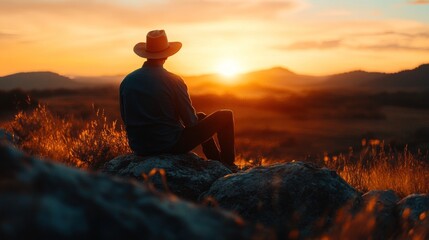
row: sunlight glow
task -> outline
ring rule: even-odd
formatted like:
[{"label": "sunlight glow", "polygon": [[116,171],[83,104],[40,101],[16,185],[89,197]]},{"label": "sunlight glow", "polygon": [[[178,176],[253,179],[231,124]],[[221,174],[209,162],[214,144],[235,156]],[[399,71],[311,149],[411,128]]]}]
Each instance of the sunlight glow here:
[{"label": "sunlight glow", "polygon": [[228,79],[227,82],[230,82],[232,78],[233,78],[240,72],[241,68],[238,63],[234,60],[230,59],[228,59],[219,64],[217,68],[217,72],[222,76],[227,79]]}]

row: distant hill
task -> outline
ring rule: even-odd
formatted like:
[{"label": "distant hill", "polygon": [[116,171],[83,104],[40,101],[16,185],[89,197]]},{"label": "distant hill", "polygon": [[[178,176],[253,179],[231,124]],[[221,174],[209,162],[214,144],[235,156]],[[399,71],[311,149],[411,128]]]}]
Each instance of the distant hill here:
[{"label": "distant hill", "polygon": [[[234,94],[244,96],[252,96],[281,95],[293,93],[295,91],[314,89],[343,89],[381,91],[402,91],[429,90],[429,64],[425,64],[411,70],[406,70],[395,73],[367,72],[361,70],[325,76],[314,76],[297,74],[285,68],[278,67],[246,73],[238,75],[231,79],[231,83],[228,83],[228,79],[217,74],[209,74],[197,76],[189,76],[184,78],[189,87],[190,91],[194,94],[204,94],[208,93],[225,94]],[[99,86],[110,84],[111,85],[119,85],[124,76],[119,75],[92,77],[77,77],[72,79],[52,72],[29,72],[25,73],[18,73],[2,77],[0,77],[0,90],[9,90],[17,88],[25,90],[42,89],[53,89],[64,88],[68,89]]]},{"label": "distant hill", "polygon": [[345,73],[328,76],[319,86],[325,88],[343,88],[361,90],[384,91],[401,91],[424,90],[429,90],[429,64],[424,64],[412,70],[406,70],[395,73],[384,73],[374,72],[356,71]]},{"label": "distant hill", "polygon": [[354,71],[345,73],[337,74],[328,76],[324,82],[321,84],[325,87],[334,88],[350,88],[365,85],[372,81],[376,79],[379,79],[386,76],[388,74],[376,72],[369,72],[358,70],[359,71]]},{"label": "distant hill", "polygon": [[411,70],[406,70],[396,73],[391,74],[387,74],[381,78],[377,79],[373,81],[368,81],[365,85],[369,87],[377,89],[394,90],[429,90],[429,64],[425,64]]},{"label": "distant hill", "polygon": [[280,67],[276,67],[270,69],[257,71],[246,74],[243,75],[243,78],[247,79],[247,82],[256,83],[278,87],[296,87],[309,86],[317,83],[321,81],[325,77],[318,77],[298,74],[293,72],[288,69]]},{"label": "distant hill", "polygon": [[233,83],[228,83],[229,79],[217,74],[210,74],[197,76],[185,77],[184,78],[191,92],[195,94],[205,93],[230,94],[234,94],[242,96],[283,96],[291,93],[296,90],[306,88],[322,81],[325,77],[319,77],[297,74],[285,68],[279,67],[246,73],[235,76],[231,81]]},{"label": "distant hill", "polygon": [[231,93],[241,95],[277,96],[291,93],[302,90],[315,90],[322,89],[326,90],[339,89],[365,91],[374,91],[378,92],[387,91],[404,91],[429,90],[429,64],[425,64],[411,70],[407,70],[396,73],[368,72],[361,70],[319,77],[299,74],[293,72],[287,69],[279,67],[242,74],[235,77],[236,84],[225,84],[223,77],[215,74],[184,78],[193,93]]},{"label": "distant hill", "polygon": [[126,75],[113,75],[109,76],[108,75],[104,76],[90,76],[92,77],[84,76],[77,76],[73,78],[73,80],[80,83],[96,85],[119,85],[125,76]]},{"label": "distant hill", "polygon": [[87,87],[89,84],[80,83],[73,80],[67,77],[51,72],[24,72],[22,73],[18,73],[5,76],[0,78],[0,89],[3,90],[19,89],[26,90],[34,90],[67,88],[76,88]]}]

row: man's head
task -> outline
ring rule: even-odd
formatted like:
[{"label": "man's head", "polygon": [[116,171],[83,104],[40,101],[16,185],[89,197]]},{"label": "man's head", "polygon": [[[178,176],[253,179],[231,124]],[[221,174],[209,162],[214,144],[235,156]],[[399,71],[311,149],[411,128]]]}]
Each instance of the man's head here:
[{"label": "man's head", "polygon": [[142,42],[138,43],[134,46],[134,52],[139,56],[143,58],[152,59],[164,59],[164,60],[170,56],[174,55],[176,53],[181,49],[182,45],[180,42],[168,42],[167,36],[164,30],[153,30],[148,33],[146,37],[146,42]]}]

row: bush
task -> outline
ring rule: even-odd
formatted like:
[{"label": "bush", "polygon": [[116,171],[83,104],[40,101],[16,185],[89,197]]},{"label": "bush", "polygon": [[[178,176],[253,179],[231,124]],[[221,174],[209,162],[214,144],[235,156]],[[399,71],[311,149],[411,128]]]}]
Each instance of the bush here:
[{"label": "bush", "polygon": [[71,152],[71,156],[87,164],[92,169],[97,169],[103,166],[104,163],[112,159],[118,155],[126,152],[130,152],[126,139],[126,133],[121,126],[118,130],[116,121],[109,123],[103,112],[97,111],[95,119],[89,122],[74,141],[73,147]]}]

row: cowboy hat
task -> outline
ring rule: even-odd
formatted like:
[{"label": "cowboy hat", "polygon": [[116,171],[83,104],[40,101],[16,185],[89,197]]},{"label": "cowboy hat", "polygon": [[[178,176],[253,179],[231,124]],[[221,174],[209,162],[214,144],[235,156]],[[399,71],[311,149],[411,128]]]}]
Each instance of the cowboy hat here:
[{"label": "cowboy hat", "polygon": [[182,47],[182,43],[178,42],[168,42],[166,34],[164,30],[154,30],[147,33],[146,42],[140,42],[135,45],[133,51],[139,56],[143,58],[152,59],[161,59],[166,58],[173,55],[179,51]]}]

